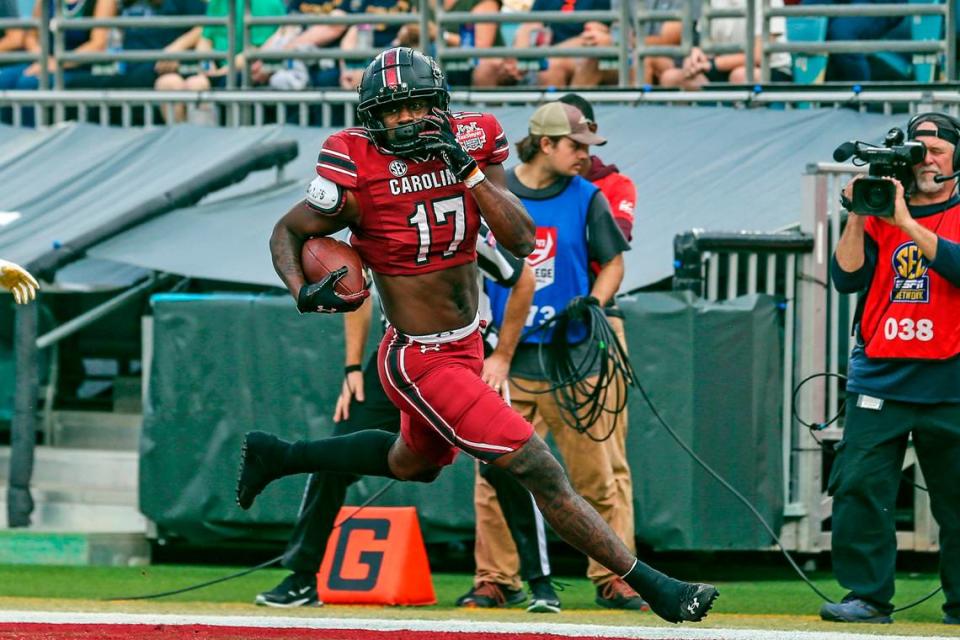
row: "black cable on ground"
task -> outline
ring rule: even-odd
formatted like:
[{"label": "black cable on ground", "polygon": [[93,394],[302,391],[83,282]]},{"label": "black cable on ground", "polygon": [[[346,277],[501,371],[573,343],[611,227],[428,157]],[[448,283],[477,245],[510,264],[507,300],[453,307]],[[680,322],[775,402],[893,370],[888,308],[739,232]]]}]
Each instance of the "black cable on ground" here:
[{"label": "black cable on ground", "polygon": [[[686,444],[675,431],[662,417],[645,390],[634,377],[635,385],[657,420],[684,451],[711,476],[719,482],[750,511],[761,525],[773,539],[790,565],[800,578],[804,582],[818,595],[827,602],[834,603],[834,601],[825,595],[806,575],[783,545],[780,539],[756,508],[749,501],[746,497],[715,471]],[[930,593],[918,600],[893,610],[892,613],[900,612],[916,606],[933,597],[942,590],[942,585]]]},{"label": "black cable on ground", "polygon": [[[714,470],[684,442],[676,432],[662,417],[645,390],[640,384],[636,377],[632,376],[635,386],[658,421],[685,452],[710,475],[719,482],[750,511],[761,525],[773,539],[784,556],[801,580],[826,602],[835,603],[828,597],[809,579],[805,573],[797,564],[774,531],[755,507],[751,504],[747,498]],[[900,612],[919,605],[933,597],[943,590],[941,586],[925,596],[902,607],[896,608],[890,613]],[[794,393],[795,399],[800,386],[813,378],[831,376],[844,377],[839,374],[821,373],[807,378],[800,383]],[[830,424],[839,418],[839,413],[823,426]],[[812,429],[807,423],[800,421],[794,411],[794,416],[804,425]]]},{"label": "black cable on ground", "polygon": [[[603,310],[596,306],[589,306],[586,321],[588,342],[596,347],[579,364],[573,361],[574,352],[567,338],[567,332],[571,322],[566,312],[561,312],[542,325],[524,334],[524,338],[537,332],[553,330],[549,343],[541,343],[540,354],[541,367],[550,383],[549,388],[541,391],[525,389],[518,385],[521,390],[533,393],[553,393],[562,409],[561,415],[568,411],[574,416],[573,427],[597,440],[607,439],[612,432],[598,439],[588,432],[589,424],[584,425],[577,420],[581,414],[576,413],[586,407],[586,416],[598,417],[597,404],[605,402],[607,388],[617,375],[622,375],[626,384],[637,389],[657,420],[670,436],[694,461],[744,505],[776,543],[781,552],[800,579],[826,602],[834,602],[813,583],[784,546],[779,537],[752,503],[698,455],[664,419],[639,381],[624,349],[610,327]],[[819,377],[836,377],[846,379],[841,374],[821,373],[806,378],[798,384],[793,393],[794,418],[812,431],[825,428],[838,420],[845,405],[841,404],[838,413],[827,422],[814,424],[803,421],[796,413],[796,399],[801,387],[808,382]],[[938,588],[922,598],[892,611],[899,612],[912,608],[935,596],[943,587]],[[600,372],[595,385],[585,385],[584,380],[598,366]],[[618,411],[626,405],[627,395],[625,387],[622,398],[617,398]],[[549,346],[552,356],[549,360],[544,358],[544,344]]]},{"label": "black cable on ground", "polygon": [[[271,566],[283,560],[283,553],[281,555],[253,567],[248,568],[236,573],[205,582],[174,590],[138,596],[124,596],[104,598],[103,601],[132,601],[154,599],[189,592],[245,576],[257,571]],[[381,496],[398,481],[391,479],[346,517],[334,525],[331,530],[335,530],[356,516],[364,509]]]},{"label": "black cable on ground", "polygon": [[747,498],[718,473],[687,445],[671,426],[664,420],[643,387],[638,381],[634,384],[657,420],[681,448],[702,468],[715,479],[746,507],[776,543],[787,561],[800,578],[804,582],[818,595],[824,600],[833,603],[832,599],[825,595],[806,575],[783,545],[779,537],[755,507]]},{"label": "black cable on ground", "polygon": [[104,598],[103,601],[133,601],[159,598],[178,594],[200,589],[206,587],[244,576],[275,564],[282,560],[283,554],[258,565],[246,569],[239,572],[202,583],[174,590],[157,593],[138,596],[125,596]]}]

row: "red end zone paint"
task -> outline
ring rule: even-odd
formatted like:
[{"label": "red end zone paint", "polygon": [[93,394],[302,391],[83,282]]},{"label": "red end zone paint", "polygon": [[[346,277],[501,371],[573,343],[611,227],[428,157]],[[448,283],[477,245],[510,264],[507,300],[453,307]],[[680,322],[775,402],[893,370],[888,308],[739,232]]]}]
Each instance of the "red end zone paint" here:
[{"label": "red end zone paint", "polygon": [[381,631],[348,629],[228,627],[200,625],[125,625],[14,623],[1,623],[0,628],[0,640],[247,640],[505,640],[569,640],[569,636],[550,634],[467,632],[443,632],[400,630]]}]

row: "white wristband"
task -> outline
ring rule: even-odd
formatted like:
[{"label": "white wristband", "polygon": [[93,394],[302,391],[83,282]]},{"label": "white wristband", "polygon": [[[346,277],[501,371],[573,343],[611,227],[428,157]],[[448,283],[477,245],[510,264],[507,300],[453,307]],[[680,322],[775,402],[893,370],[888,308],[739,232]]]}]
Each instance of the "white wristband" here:
[{"label": "white wristband", "polygon": [[486,179],[485,175],[478,167],[472,171],[470,175],[466,177],[463,181],[466,186],[470,189],[474,188]]}]

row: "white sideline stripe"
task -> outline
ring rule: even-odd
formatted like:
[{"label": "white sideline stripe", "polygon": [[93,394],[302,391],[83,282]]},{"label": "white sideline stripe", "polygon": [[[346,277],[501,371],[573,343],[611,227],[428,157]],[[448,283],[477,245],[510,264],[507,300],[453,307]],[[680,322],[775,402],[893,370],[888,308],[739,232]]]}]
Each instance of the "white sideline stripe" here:
[{"label": "white sideline stripe", "polygon": [[647,640],[845,640],[913,640],[956,640],[956,637],[875,635],[854,633],[701,628],[685,627],[623,627],[553,623],[515,623],[468,620],[393,620],[338,618],[313,618],[258,616],[214,616],[159,614],[125,614],[27,611],[0,611],[0,623],[90,624],[103,625],[199,625],[225,627],[329,629],[352,629],[370,631],[405,631],[539,634],[555,634],[569,637],[632,638]]}]

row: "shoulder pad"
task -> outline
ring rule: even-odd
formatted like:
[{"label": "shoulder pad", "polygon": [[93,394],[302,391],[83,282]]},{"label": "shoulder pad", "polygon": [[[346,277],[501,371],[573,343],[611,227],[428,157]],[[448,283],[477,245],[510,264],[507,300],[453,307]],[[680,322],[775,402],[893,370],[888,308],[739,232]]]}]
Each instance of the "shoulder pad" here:
[{"label": "shoulder pad", "polygon": [[308,186],[306,196],[306,202],[314,210],[324,215],[334,215],[340,212],[346,200],[346,192],[341,186],[322,175],[318,175]]}]

